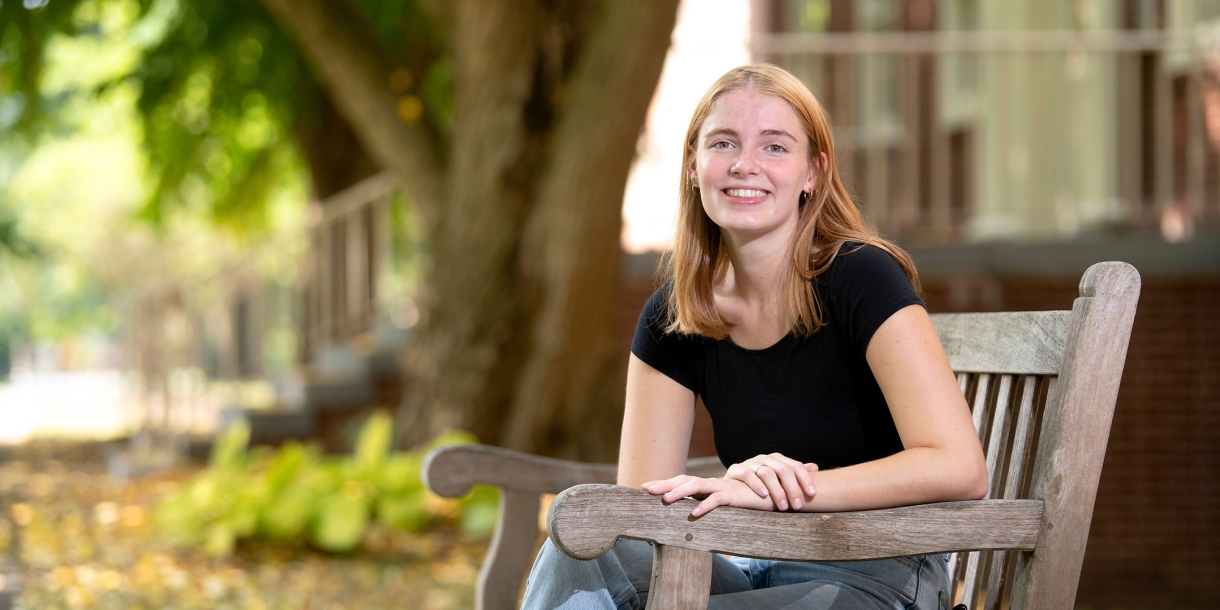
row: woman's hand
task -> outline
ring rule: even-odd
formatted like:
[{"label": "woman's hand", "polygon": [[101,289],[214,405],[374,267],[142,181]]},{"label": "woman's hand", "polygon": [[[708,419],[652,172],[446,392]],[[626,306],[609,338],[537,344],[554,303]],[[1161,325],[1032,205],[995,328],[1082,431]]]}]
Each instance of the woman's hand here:
[{"label": "woman's hand", "polygon": [[770,498],[760,496],[740,480],[725,478],[704,478],[687,475],[681,475],[668,479],[644,483],[641,487],[654,495],[661,495],[664,502],[671,503],[685,497],[693,497],[702,501],[690,514],[694,517],[698,517],[719,506],[731,506],[756,510],[775,511],[775,505]]},{"label": "woman's hand", "polygon": [[779,510],[788,510],[789,505],[795,510],[799,510],[817,494],[810,473],[816,472],[818,468],[816,464],[799,462],[778,453],[764,455],[760,455],[729,467],[723,478],[738,480],[745,484],[762,498],[771,498]]}]

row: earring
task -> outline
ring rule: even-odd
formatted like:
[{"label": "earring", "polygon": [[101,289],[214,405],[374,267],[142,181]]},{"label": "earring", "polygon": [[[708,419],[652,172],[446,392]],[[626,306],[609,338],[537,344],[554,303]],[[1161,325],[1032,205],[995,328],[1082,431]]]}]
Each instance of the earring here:
[{"label": "earring", "polygon": [[693,177],[691,180],[691,185],[693,189],[698,190],[698,186],[696,181]]}]

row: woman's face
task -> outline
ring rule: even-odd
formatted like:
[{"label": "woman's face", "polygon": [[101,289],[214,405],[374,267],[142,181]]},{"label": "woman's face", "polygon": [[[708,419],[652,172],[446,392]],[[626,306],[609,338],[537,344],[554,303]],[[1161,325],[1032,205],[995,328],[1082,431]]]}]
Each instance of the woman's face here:
[{"label": "woman's face", "polygon": [[721,230],[744,238],[794,227],[797,221],[799,196],[802,191],[811,191],[816,183],[813,168],[809,161],[807,137],[799,119],[787,101],[777,96],[747,89],[726,93],[714,103],[698,134],[691,173],[698,186],[704,210]]}]

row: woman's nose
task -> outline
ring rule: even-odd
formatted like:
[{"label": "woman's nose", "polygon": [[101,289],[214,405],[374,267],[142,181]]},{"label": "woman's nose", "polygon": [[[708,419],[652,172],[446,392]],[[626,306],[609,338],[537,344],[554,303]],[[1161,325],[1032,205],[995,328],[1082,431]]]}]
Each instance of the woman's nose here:
[{"label": "woman's nose", "polygon": [[737,175],[748,175],[758,172],[758,167],[757,160],[753,152],[748,149],[742,149],[730,169],[731,172]]}]

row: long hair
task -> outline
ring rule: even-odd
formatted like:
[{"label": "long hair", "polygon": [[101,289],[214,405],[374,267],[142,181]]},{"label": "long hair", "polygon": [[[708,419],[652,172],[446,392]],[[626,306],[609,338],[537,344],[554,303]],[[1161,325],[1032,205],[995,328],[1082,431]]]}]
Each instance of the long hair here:
[{"label": "long hair", "polygon": [[[867,226],[839,177],[830,123],[823,106],[799,79],[776,65],[762,64],[734,68],[717,80],[698,103],[686,135],[680,186],[680,204],[673,251],[663,259],[663,274],[673,276],[668,298],[670,316],[667,331],[725,339],[732,327],[715,308],[713,286],[726,274],[729,264],[719,228],[704,211],[699,192],[688,177],[699,133],[714,103],[726,93],[739,90],[752,90],[777,96],[788,102],[804,127],[808,142],[809,162],[817,176],[816,186],[810,196],[801,195],[796,229],[791,246],[791,270],[781,281],[781,310],[792,333],[805,338],[825,324],[813,280],[828,269],[844,242],[853,241],[874,245],[890,254],[900,263],[918,293],[921,287],[913,263],[905,251],[879,236]],[[826,166],[821,163],[820,155],[826,155]]]}]

